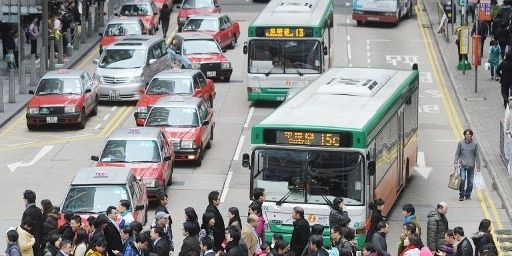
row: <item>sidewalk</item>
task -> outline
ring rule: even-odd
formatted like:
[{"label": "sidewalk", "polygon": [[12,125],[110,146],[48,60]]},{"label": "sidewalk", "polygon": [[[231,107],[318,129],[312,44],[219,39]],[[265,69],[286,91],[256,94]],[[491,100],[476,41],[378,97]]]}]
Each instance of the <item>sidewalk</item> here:
[{"label": "sidewalk", "polygon": [[478,93],[474,93],[474,84],[475,72],[474,67],[463,75],[462,71],[458,71],[456,68],[458,61],[457,47],[455,43],[455,35],[450,34],[450,41],[447,43],[443,35],[435,32],[439,25],[439,19],[436,7],[437,1],[422,1],[427,12],[431,27],[434,32],[434,43],[438,43],[437,44],[444,67],[450,79],[450,83],[455,90],[457,99],[461,106],[465,119],[469,123],[462,125],[473,130],[480,145],[483,161],[483,166],[487,167],[494,183],[492,185],[500,197],[502,203],[508,214],[509,218],[512,216],[512,179],[508,174],[506,167],[500,156],[500,126],[499,122],[504,118],[503,100],[500,91],[500,85],[498,81],[491,80],[489,71],[484,70],[484,64],[487,60],[490,37],[486,39],[482,61],[482,65],[478,67]]},{"label": "sidewalk", "polygon": [[[5,61],[0,60],[0,79],[3,79],[4,105],[4,112],[0,112],[0,127],[4,126],[12,118],[18,113],[23,110],[30,99],[33,96],[29,94],[19,94],[19,71],[15,70],[15,81],[16,93],[15,95],[16,103],[8,103],[9,83],[9,79]],[[100,39],[97,32],[93,32],[92,37],[87,37],[84,43],[80,43],[79,50],[74,50],[71,57],[65,58],[63,68],[71,68],[75,65],[87,54],[96,46]],[[26,69],[26,79],[28,89],[34,89],[29,85],[30,79],[30,44],[23,43],[26,55],[24,62]],[[40,61],[37,61],[36,66],[36,73],[40,75]],[[41,42],[38,42],[38,48],[41,48]],[[58,68],[57,60],[55,58],[56,68]],[[35,76],[38,80],[40,76]]]}]

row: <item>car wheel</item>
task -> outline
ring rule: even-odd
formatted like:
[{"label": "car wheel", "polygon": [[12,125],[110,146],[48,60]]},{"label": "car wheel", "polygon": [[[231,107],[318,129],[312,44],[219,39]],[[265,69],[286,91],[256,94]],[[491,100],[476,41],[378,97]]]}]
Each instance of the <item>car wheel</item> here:
[{"label": "car wheel", "polygon": [[84,129],[86,125],[87,117],[85,110],[82,110],[81,115],[81,119],[79,123],[79,129]]},{"label": "car wheel", "polygon": [[224,82],[230,82],[230,75],[225,75],[227,76],[223,76],[222,79]]},{"label": "car wheel", "polygon": [[212,145],[212,142],[214,133],[214,129],[212,126],[211,130],[210,137],[206,145],[206,149],[210,149]]},{"label": "car wheel", "polygon": [[232,49],[234,49],[235,48],[237,43],[237,39],[236,35],[234,35],[231,40],[230,47]]},{"label": "car wheel", "polygon": [[91,112],[91,116],[96,116],[98,112],[98,105],[99,103],[97,98],[95,104],[95,105],[92,111]]},{"label": "car wheel", "polygon": [[198,155],[198,157],[194,162],[194,166],[199,167],[201,166],[204,152],[203,149],[202,144],[199,149],[200,151]]},{"label": "car wheel", "polygon": [[30,131],[35,130],[36,130],[37,126],[38,125],[32,124],[27,124],[27,125],[28,130],[32,130]]}]

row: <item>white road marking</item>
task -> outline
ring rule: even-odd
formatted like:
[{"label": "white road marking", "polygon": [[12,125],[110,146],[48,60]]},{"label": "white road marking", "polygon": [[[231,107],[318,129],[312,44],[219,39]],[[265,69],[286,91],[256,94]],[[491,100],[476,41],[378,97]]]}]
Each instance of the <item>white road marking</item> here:
[{"label": "white road marking", "polygon": [[370,45],[367,45],[366,48],[368,52],[370,49]]},{"label": "white road marking", "polygon": [[22,145],[26,145],[31,144],[37,142],[37,139],[36,141],[28,142],[21,143],[11,144],[0,144],[1,145],[9,147],[19,146]]},{"label": "white road marking", "polygon": [[231,169],[228,173],[224,186],[222,192],[220,200],[220,202],[224,202],[228,192],[229,188],[229,186],[232,176],[233,173]]},{"label": "white road marking", "polygon": [[371,61],[368,57],[367,62],[367,63],[371,63]]},{"label": "white road marking", "polygon": [[99,129],[101,127],[101,123],[97,125],[93,128],[95,129]]},{"label": "white road marking", "polygon": [[370,57],[370,52],[367,52],[367,57]]},{"label": "white road marking", "polygon": [[427,167],[426,164],[424,153],[424,152],[419,151],[417,154],[417,167],[414,167],[414,168],[423,178],[428,179],[429,176],[432,170],[432,168],[431,167]]},{"label": "white road marking", "polygon": [[243,127],[246,128],[248,127],[249,123],[254,111],[255,107],[253,106],[251,106],[249,110],[249,112]]},{"label": "white road marking", "polygon": [[13,172],[19,167],[25,167],[30,166],[34,164],[50,151],[53,149],[54,145],[46,145],[41,149],[31,161],[26,163],[20,162],[13,163],[8,165],[7,166],[11,172]]},{"label": "white road marking", "polygon": [[106,114],[103,118],[103,120],[107,120],[109,118],[110,114]]},{"label": "white road marking", "polygon": [[82,137],[94,135],[92,134],[87,133],[85,134],[81,134],[72,136],[64,137],[67,139]]},{"label": "white road marking", "polygon": [[110,110],[112,112],[116,110],[117,108],[117,106],[113,106]]},{"label": "white road marking", "polygon": [[460,140],[446,139],[444,140],[434,140],[437,142],[457,142]]},{"label": "white road marking", "polygon": [[350,41],[350,35],[347,35],[347,41]]},{"label": "white road marking", "polygon": [[352,64],[349,64],[349,67],[352,67]]},{"label": "white road marking", "polygon": [[351,59],[351,48],[350,44],[347,44],[347,49],[348,59]]},{"label": "white road marking", "polygon": [[235,161],[239,160],[239,156],[243,145],[244,139],[245,141],[245,136],[241,136],[239,140],[238,144],[236,148],[236,150],[234,154],[233,159]]}]

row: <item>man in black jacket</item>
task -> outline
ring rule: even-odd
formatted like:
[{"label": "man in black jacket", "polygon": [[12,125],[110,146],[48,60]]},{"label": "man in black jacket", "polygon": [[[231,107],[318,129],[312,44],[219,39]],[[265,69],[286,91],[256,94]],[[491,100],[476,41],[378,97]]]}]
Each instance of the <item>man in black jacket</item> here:
[{"label": "man in black jacket", "polygon": [[43,252],[43,246],[41,246],[42,236],[43,221],[44,221],[41,209],[35,205],[36,197],[36,193],[31,190],[24,190],[23,197],[25,201],[25,205],[26,209],[24,211],[22,216],[22,220],[28,217],[32,222],[32,228],[30,232],[35,238],[35,242],[33,246],[33,250],[34,256],[41,256]]},{"label": "man in black jacket", "polygon": [[166,206],[167,206],[168,202],[168,197],[166,193],[164,192],[160,192],[158,196],[159,205],[156,207],[155,212],[155,216],[158,212],[162,211],[169,215],[169,226],[173,225],[172,224],[172,218]]},{"label": "man in black jacket", "polygon": [[165,235],[163,229],[160,227],[156,226],[151,229],[151,240],[153,241],[152,252],[153,253],[159,256],[169,256],[169,253],[170,249],[168,241],[164,237]]},{"label": "man in black jacket", "polygon": [[219,209],[218,211],[218,206],[220,203],[220,193],[217,191],[212,191],[208,196],[209,204],[207,207],[205,212],[209,211],[214,213],[215,215],[215,222],[213,231],[214,239],[214,244],[213,248],[216,252],[222,249],[221,245],[225,237],[225,226],[222,215],[221,215]]},{"label": "man in black jacket", "polygon": [[507,53],[504,60],[499,64],[497,68],[496,73],[500,79],[501,88],[501,92],[503,99],[504,103],[504,107],[506,108],[510,94],[510,90],[512,83],[512,53],[508,52],[510,53]]},{"label": "man in black jacket", "polygon": [[107,251],[109,256],[115,256],[121,251],[123,247],[119,229],[115,223],[114,219],[115,219],[117,215],[117,211],[115,207],[113,206],[109,206],[111,207],[108,207],[106,212],[109,220],[107,223],[106,227],[104,228],[104,232],[105,238],[107,242]]},{"label": "man in black jacket", "polygon": [[464,236],[464,231],[462,227],[455,227],[454,230],[455,239],[459,242],[457,246],[457,249],[455,253],[455,256],[473,256],[473,248],[469,239]]},{"label": "man in black jacket", "polygon": [[294,226],[290,243],[290,248],[296,255],[300,255],[307,244],[310,236],[310,228],[309,223],[304,217],[304,211],[302,207],[297,206],[293,208],[292,218],[295,220],[293,224]]}]

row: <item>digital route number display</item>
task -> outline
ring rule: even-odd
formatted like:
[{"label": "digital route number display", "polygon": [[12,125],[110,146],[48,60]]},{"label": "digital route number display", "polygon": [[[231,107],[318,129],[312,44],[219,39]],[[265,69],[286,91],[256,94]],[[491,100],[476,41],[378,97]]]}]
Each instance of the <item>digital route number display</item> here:
[{"label": "digital route number display", "polygon": [[256,35],[259,37],[283,38],[297,38],[312,37],[313,33],[313,32],[312,28],[303,28],[281,27],[261,27],[256,29]]},{"label": "digital route number display", "polygon": [[317,132],[290,131],[276,131],[276,143],[279,144],[309,145],[314,146],[323,146],[340,147],[340,134]]}]

